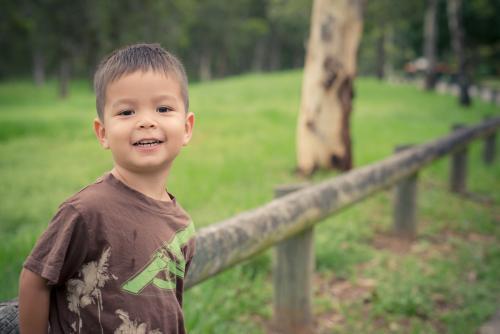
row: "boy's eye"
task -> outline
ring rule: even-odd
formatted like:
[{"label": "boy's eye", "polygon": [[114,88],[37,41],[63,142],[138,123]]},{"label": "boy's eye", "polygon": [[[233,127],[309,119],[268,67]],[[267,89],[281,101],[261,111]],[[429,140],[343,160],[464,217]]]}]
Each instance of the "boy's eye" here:
[{"label": "boy's eye", "polygon": [[122,110],[124,111],[120,111],[118,114],[118,115],[123,116],[129,116],[133,114],[134,113],[133,110]]},{"label": "boy's eye", "polygon": [[160,106],[162,107],[158,107],[157,110],[160,113],[166,113],[170,111],[172,111],[172,109],[168,107],[164,106]]}]

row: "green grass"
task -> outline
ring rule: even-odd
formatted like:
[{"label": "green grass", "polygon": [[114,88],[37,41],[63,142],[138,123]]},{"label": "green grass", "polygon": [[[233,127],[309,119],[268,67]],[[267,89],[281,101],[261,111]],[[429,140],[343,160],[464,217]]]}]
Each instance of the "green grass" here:
[{"label": "green grass", "polygon": [[[482,144],[478,142],[470,145],[468,186],[470,190],[489,199],[481,203],[451,194],[447,191],[448,159],[438,161],[422,171],[419,178],[419,237],[408,250],[397,251],[382,242],[382,247],[375,247],[391,229],[391,191],[384,191],[328,219],[316,228],[317,283],[314,288],[315,314],[321,332],[330,333],[472,333],[498,307],[500,272],[500,168],[498,159],[494,166],[486,166],[481,162]],[[197,117],[193,140],[176,162],[168,186],[191,215],[199,228],[263,204],[272,199],[274,185],[301,181],[292,174],[295,165],[295,134],[300,94],[301,72],[293,71],[264,75],[249,75],[190,86],[191,109]],[[92,133],[91,123],[94,117],[94,101],[88,83],[73,82],[71,99],[57,100],[55,82],[38,89],[25,82],[0,83],[0,283],[0,300],[17,296],[17,278],[24,259],[61,201],[112,168],[109,152],[101,150]],[[500,114],[497,107],[476,101],[471,109],[459,108],[454,97],[422,92],[410,86],[395,86],[364,78],[357,80],[352,129],[355,166],[365,165],[391,155],[396,145],[410,143],[418,144],[448,134],[453,123],[474,124],[487,115]],[[272,292],[270,251],[249,262],[236,267],[189,290],[184,298],[187,326],[191,333],[263,333],[269,326],[272,316]],[[320,172],[313,179],[317,181],[337,175],[332,172]],[[368,278],[374,283],[368,288],[362,288],[361,282]],[[349,286],[347,290],[337,293],[341,286]],[[355,293],[365,293],[363,299]]]}]

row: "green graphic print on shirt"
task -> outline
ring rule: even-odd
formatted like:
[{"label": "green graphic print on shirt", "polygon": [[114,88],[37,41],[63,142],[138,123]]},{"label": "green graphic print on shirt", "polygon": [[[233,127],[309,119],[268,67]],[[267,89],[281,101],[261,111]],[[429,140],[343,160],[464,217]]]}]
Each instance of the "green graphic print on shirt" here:
[{"label": "green graphic print on shirt", "polygon": [[[181,249],[194,234],[194,225],[191,221],[188,226],[184,230],[177,232],[173,239],[169,242],[164,243],[161,247],[156,250],[151,259],[142,270],[136,273],[121,286],[122,290],[129,293],[136,294],[140,294],[145,287],[151,284],[161,289],[168,290],[175,289],[176,283],[174,279],[170,278],[174,275],[184,279],[186,261],[182,253]],[[157,277],[161,272],[165,272],[165,279]],[[174,260],[170,254],[173,254]]]}]

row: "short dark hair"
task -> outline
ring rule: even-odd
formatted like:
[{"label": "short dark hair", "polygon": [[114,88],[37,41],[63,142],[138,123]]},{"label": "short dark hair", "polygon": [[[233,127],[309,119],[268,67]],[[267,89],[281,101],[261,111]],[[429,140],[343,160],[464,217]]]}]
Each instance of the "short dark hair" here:
[{"label": "short dark hair", "polygon": [[99,118],[103,120],[106,95],[106,90],[109,84],[127,74],[137,71],[146,71],[151,70],[169,75],[174,74],[178,79],[184,104],[187,113],[189,107],[188,86],[188,82],[184,67],[180,61],[173,55],[164,49],[158,43],[152,44],[138,44],[130,45],[114,51],[103,59],[99,65],[94,76],[94,88],[96,96],[96,107]]}]

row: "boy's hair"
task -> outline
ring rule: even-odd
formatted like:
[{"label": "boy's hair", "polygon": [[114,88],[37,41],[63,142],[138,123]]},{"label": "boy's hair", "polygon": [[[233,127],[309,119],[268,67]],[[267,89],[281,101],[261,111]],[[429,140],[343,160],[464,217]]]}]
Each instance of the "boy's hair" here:
[{"label": "boy's hair", "polygon": [[164,49],[158,43],[152,44],[140,44],[130,45],[114,51],[102,60],[98,67],[94,76],[94,88],[96,96],[96,107],[99,118],[103,120],[106,95],[106,90],[109,84],[127,74],[137,71],[146,71],[151,70],[169,75],[173,74],[177,77],[186,111],[187,113],[189,107],[188,88],[188,82],[184,67],[180,61],[173,55]]}]

